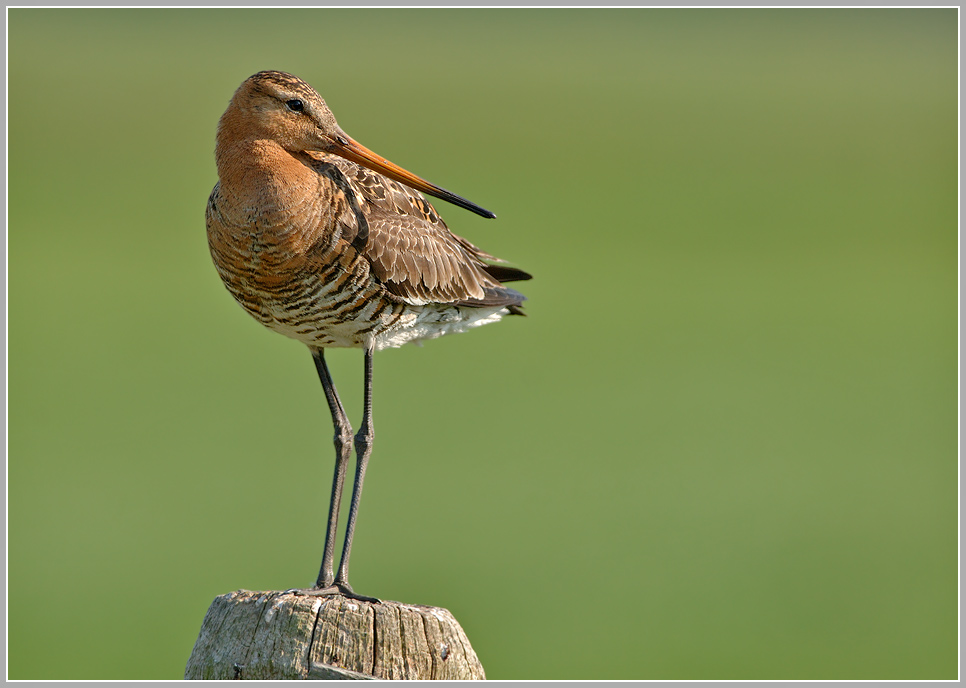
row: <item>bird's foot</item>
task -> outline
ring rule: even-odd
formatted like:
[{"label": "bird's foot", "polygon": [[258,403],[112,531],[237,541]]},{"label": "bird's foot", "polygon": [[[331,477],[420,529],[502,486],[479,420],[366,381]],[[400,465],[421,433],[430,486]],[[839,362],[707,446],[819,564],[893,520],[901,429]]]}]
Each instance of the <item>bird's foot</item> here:
[{"label": "bird's foot", "polygon": [[372,597],[361,595],[354,592],[349,584],[341,582],[336,582],[328,586],[322,587],[295,589],[290,589],[285,591],[286,594],[291,594],[307,596],[333,596],[337,595],[356,600],[366,602],[377,604],[382,603],[379,599]]}]

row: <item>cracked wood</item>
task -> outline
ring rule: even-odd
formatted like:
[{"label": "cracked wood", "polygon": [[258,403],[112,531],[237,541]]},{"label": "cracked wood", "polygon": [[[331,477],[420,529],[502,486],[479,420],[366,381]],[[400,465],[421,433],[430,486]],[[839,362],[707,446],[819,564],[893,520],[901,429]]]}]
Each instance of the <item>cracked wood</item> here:
[{"label": "cracked wood", "polygon": [[389,601],[369,603],[337,596],[316,597],[275,591],[265,592],[238,591],[217,597],[209,608],[185,671],[185,679],[444,679],[485,679],[483,668],[460,625],[447,609]]}]

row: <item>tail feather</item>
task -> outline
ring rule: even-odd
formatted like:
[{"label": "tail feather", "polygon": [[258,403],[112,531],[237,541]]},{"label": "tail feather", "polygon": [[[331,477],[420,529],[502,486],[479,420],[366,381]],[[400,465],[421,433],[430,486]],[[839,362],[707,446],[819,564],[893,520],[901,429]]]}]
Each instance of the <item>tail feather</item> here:
[{"label": "tail feather", "polygon": [[484,271],[492,277],[501,282],[520,281],[532,279],[530,274],[522,270],[515,268],[502,265],[494,265],[488,264],[483,267]]},{"label": "tail feather", "polygon": [[511,314],[516,314],[523,315],[521,305],[527,299],[524,295],[513,289],[502,287],[500,288],[489,288],[485,289],[485,296],[481,299],[468,299],[459,301],[454,305],[472,307],[482,307],[503,306],[507,308]]}]

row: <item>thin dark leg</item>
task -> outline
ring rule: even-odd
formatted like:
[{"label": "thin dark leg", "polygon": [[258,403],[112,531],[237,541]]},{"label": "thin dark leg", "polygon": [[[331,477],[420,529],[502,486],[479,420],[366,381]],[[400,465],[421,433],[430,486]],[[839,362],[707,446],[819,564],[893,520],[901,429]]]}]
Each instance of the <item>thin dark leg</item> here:
[{"label": "thin dark leg", "polygon": [[323,349],[312,349],[312,353],[333,419],[336,459],[322,566],[315,587],[311,589],[290,589],[289,593],[312,596],[341,595],[368,602],[379,603],[378,599],[354,593],[347,582],[348,561],[361,490],[372,441],[371,402],[372,352],[367,350],[365,361],[365,408],[362,426],[354,439],[358,458],[352,501],[338,577],[333,575],[334,549],[342,493],[349,459],[352,451],[350,443],[353,439],[351,428],[324,359]]},{"label": "thin dark leg", "polygon": [[356,470],[351,503],[341,561],[336,580],[336,585],[352,591],[348,584],[348,567],[351,548],[365,474],[371,452],[374,433],[372,421],[372,397],[371,392],[372,370],[372,349],[367,349],[365,353],[364,402],[363,416],[359,431],[355,436],[355,445],[357,457]]},{"label": "thin dark leg", "polygon": [[333,571],[335,542],[344,481],[351,452],[352,430],[324,359],[323,349],[313,350],[313,357],[332,417],[334,428],[334,441],[336,452],[336,459],[330,503],[323,559],[316,586],[319,590],[332,587],[335,579]]}]

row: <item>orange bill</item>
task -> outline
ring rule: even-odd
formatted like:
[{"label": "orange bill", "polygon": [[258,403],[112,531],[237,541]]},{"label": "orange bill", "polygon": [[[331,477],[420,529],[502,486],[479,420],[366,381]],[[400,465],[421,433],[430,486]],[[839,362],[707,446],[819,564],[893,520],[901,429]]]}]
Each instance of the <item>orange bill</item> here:
[{"label": "orange bill", "polygon": [[461,197],[431,183],[404,169],[371,151],[343,133],[333,138],[330,152],[372,170],[412,188],[453,204],[487,218],[496,218],[495,214]]}]

